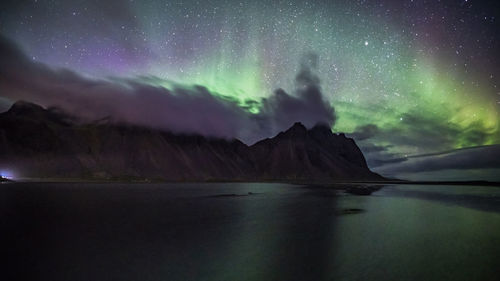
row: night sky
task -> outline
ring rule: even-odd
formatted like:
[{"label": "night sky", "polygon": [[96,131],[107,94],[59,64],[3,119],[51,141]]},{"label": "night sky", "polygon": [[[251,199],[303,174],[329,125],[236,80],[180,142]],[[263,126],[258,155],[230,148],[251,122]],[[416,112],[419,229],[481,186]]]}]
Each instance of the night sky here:
[{"label": "night sky", "polygon": [[466,0],[336,1],[149,1],[127,0],[36,1],[3,1],[0,5],[0,112],[20,98],[48,106],[58,106],[85,118],[96,118],[109,115],[119,120],[182,132],[193,132],[230,138],[237,137],[250,144],[263,137],[269,137],[299,121],[310,127],[319,122],[330,124],[334,132],[346,132],[358,142],[373,170],[384,175],[412,179],[477,179],[500,180],[500,56],[498,6],[495,1]]}]

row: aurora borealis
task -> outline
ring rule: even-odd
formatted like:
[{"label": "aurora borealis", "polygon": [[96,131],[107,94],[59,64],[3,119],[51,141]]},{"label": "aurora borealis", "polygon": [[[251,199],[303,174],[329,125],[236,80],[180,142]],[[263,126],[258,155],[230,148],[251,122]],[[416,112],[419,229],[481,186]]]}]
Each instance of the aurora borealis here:
[{"label": "aurora borealis", "polygon": [[[177,88],[189,89],[196,85],[204,86],[214,97],[233,102],[252,116],[265,112],[265,106],[279,87],[292,95],[297,94],[297,73],[301,72],[300,61],[307,54],[316,54],[318,61],[314,74],[320,81],[322,97],[334,108],[336,117],[332,125],[333,131],[351,133],[362,148],[371,167],[389,176],[401,176],[414,179],[440,177],[420,169],[419,158],[430,157],[437,161],[444,161],[442,155],[475,151],[474,158],[463,161],[482,161],[476,154],[483,151],[485,155],[498,154],[500,142],[499,113],[500,106],[499,71],[500,60],[496,52],[499,48],[498,21],[495,6],[478,0],[444,1],[403,0],[399,1],[131,1],[126,0],[98,1],[39,1],[3,1],[0,7],[0,33],[16,44],[34,64],[42,64],[53,69],[67,69],[90,80],[108,80],[122,85],[124,80],[173,91]],[[497,179],[500,168],[498,161],[439,168],[443,179],[468,178]],[[11,104],[21,94],[0,92],[0,103]],[[233,137],[244,138],[245,134],[235,130]]]}]

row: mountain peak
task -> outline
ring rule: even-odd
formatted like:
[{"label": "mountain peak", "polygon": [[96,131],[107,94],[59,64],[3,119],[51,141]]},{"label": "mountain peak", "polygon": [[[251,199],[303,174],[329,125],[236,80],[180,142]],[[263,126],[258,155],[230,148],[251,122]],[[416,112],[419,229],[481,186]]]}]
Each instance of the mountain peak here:
[{"label": "mountain peak", "polygon": [[307,135],[308,130],[307,129],[301,122],[295,122],[291,127],[284,131],[280,132],[277,136],[278,137],[290,137],[303,136]]},{"label": "mountain peak", "polygon": [[297,129],[304,130],[307,128],[300,122],[295,122],[291,128],[289,129]]},{"label": "mountain peak", "polygon": [[53,107],[45,108],[37,104],[21,100],[15,102],[5,114],[11,117],[16,118],[20,117],[26,119],[30,119],[37,122],[49,122],[58,124],[62,125],[66,125],[77,122],[78,118],[67,113],[62,109],[57,107]]},{"label": "mountain peak", "polygon": [[307,132],[307,128],[300,122],[295,122],[289,129],[284,132]]},{"label": "mountain peak", "polygon": [[332,133],[331,129],[327,124],[323,123],[318,123],[310,130],[312,134],[323,136],[330,136]]},{"label": "mountain peak", "polygon": [[16,102],[15,102],[8,111],[8,112],[22,114],[29,112],[38,111],[42,111],[46,110],[41,106],[30,102],[20,100]]}]

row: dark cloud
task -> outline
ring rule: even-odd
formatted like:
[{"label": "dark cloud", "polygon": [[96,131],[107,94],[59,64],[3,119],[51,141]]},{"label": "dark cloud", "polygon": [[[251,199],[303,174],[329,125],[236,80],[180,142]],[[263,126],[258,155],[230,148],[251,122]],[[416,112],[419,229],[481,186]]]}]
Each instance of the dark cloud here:
[{"label": "dark cloud", "polygon": [[490,131],[486,128],[485,128],[482,122],[473,122],[463,133],[464,137],[464,141],[467,143],[477,143],[481,144],[487,142],[488,138],[494,133],[490,132],[487,131]]},{"label": "dark cloud", "polygon": [[410,111],[402,115],[401,119],[397,124],[380,127],[375,124],[366,124],[362,126],[358,126],[349,136],[360,142],[361,146],[368,141],[375,143],[390,143],[395,146],[406,147],[411,152],[415,147],[419,150],[431,148],[434,150],[446,150],[452,147],[471,146],[484,145],[500,138],[498,131],[492,131],[481,121],[471,123],[464,127],[450,122],[446,118],[441,119],[431,118],[420,112]]},{"label": "dark cloud", "polygon": [[384,157],[386,158],[371,158],[368,162],[369,167],[373,169],[379,167],[390,164],[396,164],[404,162],[408,160],[408,158],[404,157],[393,158],[389,157]]},{"label": "dark cloud", "polygon": [[375,136],[380,131],[377,125],[373,124],[367,124],[365,125],[356,127],[355,131],[349,134],[349,136],[359,141],[371,138]]},{"label": "dark cloud", "polygon": [[294,96],[287,94],[284,90],[280,89],[276,90],[272,96],[263,100],[262,115],[273,121],[274,130],[279,131],[285,129],[298,119],[307,127],[312,127],[318,123],[324,123],[331,127],[335,124],[336,118],[334,108],[324,101],[320,86],[320,81],[318,77],[315,73],[319,59],[317,55],[313,53],[308,53],[302,58],[299,72],[295,78],[296,86],[296,92]]},{"label": "dark cloud", "polygon": [[368,166],[371,168],[374,168],[386,165],[388,164],[399,163],[406,161],[408,157],[403,157],[398,154],[392,153],[388,151],[394,146],[392,145],[377,145],[363,141],[359,142],[359,146],[366,158]]},{"label": "dark cloud", "polygon": [[244,106],[239,106],[236,100],[212,95],[206,88],[199,86],[186,88],[178,87],[171,90],[144,83],[144,79],[122,79],[118,78],[97,80],[87,78],[67,69],[54,69],[29,59],[16,45],[0,35],[0,92],[4,100],[24,100],[36,103],[46,107],[55,106],[89,121],[108,117],[117,122],[122,122],[170,130],[175,132],[192,133],[229,138],[236,137],[250,143],[260,138],[269,136],[287,128],[297,121],[303,122],[309,128],[318,123],[325,123],[331,126],[336,122],[333,108],[323,100],[319,85],[319,79],[313,74],[317,63],[317,57],[310,55],[306,57],[296,78],[297,86],[295,97],[279,89],[270,97],[261,101],[262,107],[258,114],[250,113],[248,109],[256,106],[257,101],[246,101]]},{"label": "dark cloud", "polygon": [[453,169],[457,170],[476,169],[496,169],[500,168],[500,145],[489,145],[485,146],[481,146],[447,151],[435,153],[411,156],[407,157],[403,164],[401,161],[396,165],[387,164],[376,169],[379,172],[389,174],[427,172]]},{"label": "dark cloud", "polygon": [[368,154],[384,152],[393,147],[392,145],[377,145],[370,143],[362,142],[361,141],[359,145],[364,154]]},{"label": "dark cloud", "polygon": [[[466,171],[468,176],[474,177],[479,169],[500,169],[500,149],[498,145],[488,146],[477,146],[459,149],[448,149],[455,146],[486,143],[494,132],[490,133],[484,128],[482,123],[473,123],[465,128],[460,128],[444,120],[434,120],[413,112],[406,112],[397,127],[380,128],[374,124],[368,124],[358,127],[349,135],[359,141],[360,149],[365,153],[369,167],[386,176],[393,177],[407,178],[413,174],[427,174],[435,176],[437,171],[444,171],[455,170]],[[394,153],[390,147],[395,145],[407,147],[410,152],[415,148],[419,150],[430,148],[443,151],[435,153],[429,153],[407,156],[400,153]],[[391,146],[376,145],[372,143],[391,143]]]},{"label": "dark cloud", "polygon": [[463,131],[458,127],[443,120],[435,120],[427,118],[418,113],[408,112],[402,115],[402,120],[396,124],[382,128],[378,127],[374,124],[370,124],[357,128],[351,135],[357,140],[369,140],[375,142],[391,143],[392,145],[419,148],[431,148],[437,150],[443,150],[457,146],[460,140],[459,138],[467,133]]},{"label": "dark cloud", "polygon": [[420,112],[414,112],[410,111],[402,115],[402,120],[400,123],[399,128],[394,128],[386,131],[385,134],[393,134],[395,143],[411,145],[418,147],[431,147],[435,149],[445,149],[453,146],[457,141],[457,137],[461,135],[461,128],[451,123],[444,119],[437,119],[431,118]]}]

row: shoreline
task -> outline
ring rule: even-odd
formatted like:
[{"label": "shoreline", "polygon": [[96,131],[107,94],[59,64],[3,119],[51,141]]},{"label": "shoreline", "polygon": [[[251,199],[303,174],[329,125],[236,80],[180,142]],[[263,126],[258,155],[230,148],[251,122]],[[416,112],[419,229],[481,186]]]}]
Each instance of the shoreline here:
[{"label": "shoreline", "polygon": [[418,181],[396,180],[384,180],[378,181],[362,180],[358,181],[352,180],[326,181],[287,180],[215,180],[217,179],[203,181],[197,180],[173,181],[157,179],[94,179],[72,178],[24,178],[16,180],[6,179],[1,178],[0,183],[135,183],[154,184],[163,183],[167,184],[180,183],[235,183],[278,183],[300,185],[334,186],[337,185],[455,185],[478,186],[487,186],[500,187],[500,182],[480,181]]}]

